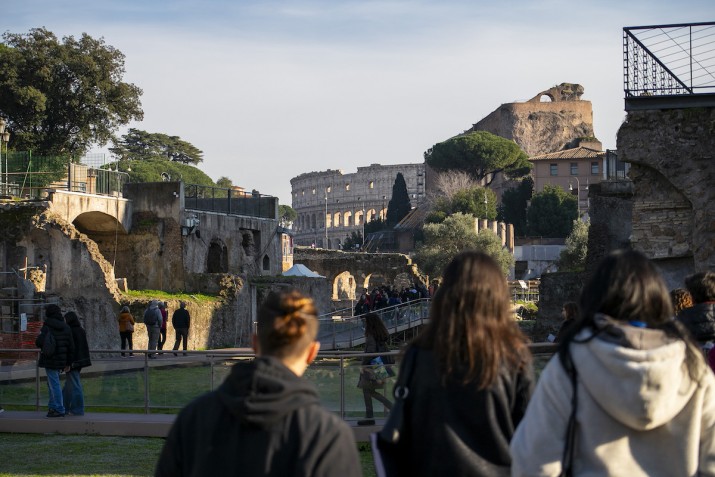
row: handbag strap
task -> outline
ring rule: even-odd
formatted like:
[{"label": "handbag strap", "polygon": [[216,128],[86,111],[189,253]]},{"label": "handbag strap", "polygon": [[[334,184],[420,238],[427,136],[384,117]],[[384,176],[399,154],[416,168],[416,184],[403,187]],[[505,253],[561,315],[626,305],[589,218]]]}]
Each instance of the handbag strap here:
[{"label": "handbag strap", "polygon": [[396,400],[405,400],[409,394],[409,389],[408,384],[413,373],[415,360],[417,352],[412,345],[405,353],[405,361],[403,369],[401,371],[397,381],[393,390],[393,395]]},{"label": "handbag strap", "polygon": [[408,382],[409,383],[415,367],[415,362],[417,351],[414,347],[410,347],[405,354],[403,364],[396,384],[393,390],[393,395],[395,399],[394,403],[387,421],[380,432],[378,433],[381,440],[389,443],[396,444],[400,441],[403,433],[405,402],[409,394]]},{"label": "handbag strap", "polygon": [[577,383],[577,371],[574,364],[569,350],[567,349],[564,354],[560,354],[561,362],[569,376],[572,386],[572,403],[571,411],[567,427],[565,443],[562,461],[562,469],[560,477],[569,477],[573,475],[573,466],[575,450],[576,422],[576,414],[578,402]]}]

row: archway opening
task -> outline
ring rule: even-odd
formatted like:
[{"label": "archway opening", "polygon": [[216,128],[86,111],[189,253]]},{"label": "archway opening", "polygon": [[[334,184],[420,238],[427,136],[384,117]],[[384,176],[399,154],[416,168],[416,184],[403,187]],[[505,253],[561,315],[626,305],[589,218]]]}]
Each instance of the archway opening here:
[{"label": "archway opening", "polygon": [[228,273],[228,254],[226,245],[219,239],[215,239],[210,242],[208,253],[206,269],[208,273]]}]

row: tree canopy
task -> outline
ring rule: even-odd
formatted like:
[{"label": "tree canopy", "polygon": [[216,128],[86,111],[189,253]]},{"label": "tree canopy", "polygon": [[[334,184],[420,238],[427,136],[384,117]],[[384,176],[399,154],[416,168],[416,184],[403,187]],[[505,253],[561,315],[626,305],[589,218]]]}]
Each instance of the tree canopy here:
[{"label": "tree canopy", "polygon": [[533,179],[528,176],[520,181],[519,185],[505,191],[502,196],[502,203],[500,209],[500,219],[505,222],[513,224],[516,236],[524,236],[527,232],[527,212],[528,202],[531,198],[533,193]]},{"label": "tree canopy", "polygon": [[124,160],[117,163],[109,163],[108,167],[117,169],[123,172],[127,172],[131,182],[159,182],[163,180],[162,173],[167,174],[172,181],[181,180],[186,183],[209,186],[216,186],[212,179],[202,171],[196,167],[175,162],[163,160],[128,161]]},{"label": "tree canopy", "polygon": [[546,185],[543,191],[534,195],[531,200],[531,204],[527,211],[527,226],[528,234],[533,236],[554,237],[565,237],[570,233],[573,226],[573,222],[578,216],[577,197],[565,192],[560,186]]},{"label": "tree canopy", "polygon": [[525,152],[514,142],[485,131],[476,131],[454,137],[435,145],[424,153],[425,161],[428,165],[438,171],[456,170],[466,172],[479,181],[484,180],[486,185],[490,185],[497,173],[501,172],[512,178],[521,177],[529,173],[531,165]]},{"label": "tree canopy", "polygon": [[280,226],[286,228],[290,226],[294,222],[297,217],[296,211],[289,205],[279,204],[279,222]]},{"label": "tree canopy", "polygon": [[440,197],[435,200],[431,212],[427,218],[427,222],[435,223],[443,221],[446,217],[455,213],[469,214],[477,218],[495,219],[497,215],[497,210],[496,206],[497,200],[495,193],[488,188],[477,186],[472,187],[454,192],[451,197]]},{"label": "tree canopy", "polygon": [[588,250],[588,234],[590,222],[577,219],[573,223],[573,227],[571,232],[566,239],[566,248],[561,251],[557,264],[559,271],[568,271],[577,272],[585,270],[587,252]]},{"label": "tree canopy", "polygon": [[392,196],[389,202],[386,217],[387,226],[393,227],[399,223],[411,210],[411,204],[405,180],[402,173],[398,173],[392,188]]},{"label": "tree canopy", "polygon": [[11,134],[9,147],[15,150],[30,150],[41,155],[81,155],[87,152],[93,144],[104,145],[111,140],[116,129],[134,120],[143,120],[140,98],[142,91],[137,86],[121,81],[125,72],[123,53],[111,46],[106,45],[103,39],[95,39],[85,33],[79,38],[68,36],[59,41],[55,35],[44,28],[35,28],[24,34],[4,32],[0,47],[0,115],[8,120],[7,127]]},{"label": "tree canopy", "polygon": [[490,230],[482,230],[477,235],[474,224],[475,218],[471,215],[456,213],[446,218],[442,223],[426,224],[423,229],[424,237],[424,244],[416,250],[415,261],[421,269],[432,277],[440,277],[445,266],[459,253],[464,250],[472,249],[481,251],[493,257],[499,264],[505,276],[509,273],[509,269],[514,263],[513,255],[506,249],[502,247],[501,240]]},{"label": "tree canopy", "polygon": [[217,187],[228,188],[232,188],[233,186],[233,181],[229,178],[225,176],[221,176],[216,182]]},{"label": "tree canopy", "polygon": [[176,136],[171,136],[161,133],[152,133],[132,128],[118,140],[114,141],[114,146],[109,151],[122,160],[132,160],[136,161],[147,160],[169,160],[186,164],[197,164],[203,161],[203,152],[191,144]]}]

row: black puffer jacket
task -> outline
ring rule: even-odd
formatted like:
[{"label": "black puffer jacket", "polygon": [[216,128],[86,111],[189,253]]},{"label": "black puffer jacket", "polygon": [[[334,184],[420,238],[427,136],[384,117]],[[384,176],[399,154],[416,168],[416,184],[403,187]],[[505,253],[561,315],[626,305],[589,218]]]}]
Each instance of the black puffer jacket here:
[{"label": "black puffer jacket", "polygon": [[278,360],[270,357],[258,357],[254,361],[235,364],[225,382],[215,391],[198,398],[180,412],[166,440],[154,474],[159,477],[218,476],[275,476],[356,477],[362,475],[356,444],[351,430],[339,417],[321,407],[315,386],[297,376]]},{"label": "black puffer jacket", "polygon": [[63,369],[71,364],[74,351],[74,340],[69,326],[65,323],[60,311],[52,312],[48,311],[40,334],[37,338],[35,344],[38,348],[42,348],[47,333],[52,333],[56,341],[56,346],[55,353],[50,357],[46,357],[40,354],[39,367],[59,370]]},{"label": "black puffer jacket", "polygon": [[707,302],[697,304],[692,307],[682,310],[676,318],[683,323],[697,341],[702,343],[708,341],[715,340],[715,302]]},{"label": "black puffer jacket", "polygon": [[74,352],[71,361],[71,368],[75,370],[80,370],[85,367],[91,366],[89,347],[85,331],[81,326],[78,316],[73,312],[68,312],[65,316],[66,323],[70,327],[74,343]]}]

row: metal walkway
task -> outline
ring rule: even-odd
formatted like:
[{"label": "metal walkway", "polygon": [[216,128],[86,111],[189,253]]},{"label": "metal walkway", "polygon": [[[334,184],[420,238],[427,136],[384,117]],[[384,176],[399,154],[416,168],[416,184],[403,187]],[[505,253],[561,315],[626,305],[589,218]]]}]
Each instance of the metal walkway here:
[{"label": "metal walkway", "polygon": [[[345,309],[334,312],[329,316],[320,316],[320,326],[317,339],[321,342],[321,350],[337,350],[355,347],[364,343],[364,331],[363,320],[365,315],[352,316],[352,309]],[[429,310],[431,299],[421,299],[372,311],[381,317],[391,335],[399,333],[428,323]]]}]

